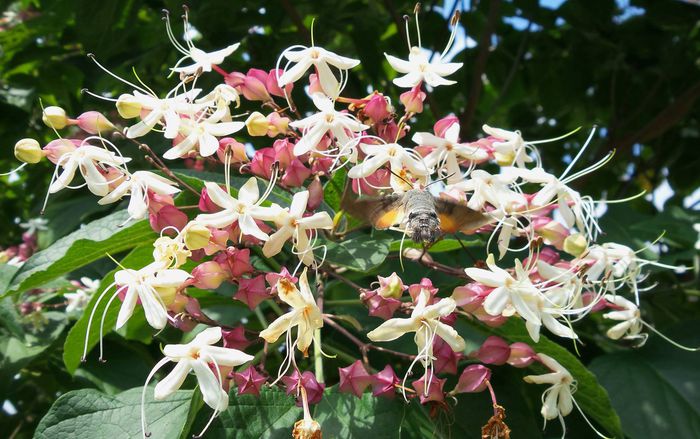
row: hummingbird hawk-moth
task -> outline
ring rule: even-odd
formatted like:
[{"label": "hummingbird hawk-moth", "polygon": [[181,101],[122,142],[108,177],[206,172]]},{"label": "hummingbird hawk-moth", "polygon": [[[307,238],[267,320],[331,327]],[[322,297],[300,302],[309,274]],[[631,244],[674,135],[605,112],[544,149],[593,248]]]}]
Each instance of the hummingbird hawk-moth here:
[{"label": "hummingbird hawk-moth", "polygon": [[459,201],[435,197],[425,189],[412,189],[402,194],[392,194],[381,196],[363,196],[357,197],[352,195],[347,186],[341,202],[341,207],[352,216],[365,220],[378,229],[386,229],[395,225],[403,225],[406,232],[414,242],[423,244],[427,248],[440,238],[443,234],[460,232],[471,232],[493,221],[491,217],[471,209]]}]

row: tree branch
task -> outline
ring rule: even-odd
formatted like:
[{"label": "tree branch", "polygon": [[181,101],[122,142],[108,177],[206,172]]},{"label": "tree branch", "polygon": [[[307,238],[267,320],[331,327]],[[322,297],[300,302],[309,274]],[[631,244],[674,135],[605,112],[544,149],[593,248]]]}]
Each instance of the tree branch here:
[{"label": "tree branch", "polygon": [[459,117],[461,129],[460,136],[464,138],[468,137],[475,115],[482,88],[482,76],[485,70],[491,44],[490,42],[500,15],[499,14],[501,0],[493,0],[489,2],[487,21],[480,38],[478,53],[474,65],[470,90],[467,99],[467,104],[465,109]]}]

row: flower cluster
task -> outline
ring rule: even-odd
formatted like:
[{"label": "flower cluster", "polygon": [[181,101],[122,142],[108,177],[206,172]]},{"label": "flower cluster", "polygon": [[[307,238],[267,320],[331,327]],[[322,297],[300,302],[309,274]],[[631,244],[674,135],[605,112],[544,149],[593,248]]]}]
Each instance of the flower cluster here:
[{"label": "flower cluster", "polygon": [[[175,365],[155,386],[154,399],[168,398],[193,371],[205,403],[214,410],[211,420],[227,408],[231,382],[240,394],[259,395],[264,384],[282,382],[304,409],[304,418],[294,425],[294,437],[320,437],[320,428],[308,408],[324,396],[322,332],[330,328],[356,344],[363,358],[339,370],[339,390],[359,396],[370,387],[374,396],[416,398],[423,404],[446,407],[450,396],[489,389],[495,412],[486,427],[506,431],[503,408],[497,405],[487,364],[548,369],[547,374],[525,376],[527,383],[546,384],[541,412],[545,420],[562,419],[575,407],[576,378],[559,361],[521,342],[510,343],[499,337],[489,337],[469,354],[459,324],[481,322],[494,329],[509,320],[522,320],[532,342],[537,344],[544,330],[575,343],[579,338],[573,323],[596,311],[615,324],[606,330],[610,339],[646,340],[638,299],[647,265],[679,269],[639,257],[639,252],[617,243],[598,243],[597,201],[574,190],[570,183],[608,163],[612,154],[583,169],[575,170],[595,131],[560,176],[545,171],[535,145],[559,139],[527,141],[520,132],[483,125],[483,137],[464,139],[458,118],[450,114],[435,122],[432,131],[409,133],[430,90],[456,83],[448,78],[463,65],[444,60],[456,34],[458,13],[452,21],[453,33],[442,55],[432,56],[420,45],[409,45],[408,59],[386,54],[387,63],[399,74],[392,82],[405,90],[398,109],[387,95],[377,91],[356,99],[343,94],[351,70],[361,63],[314,44],[287,48],[272,70],[225,71],[221,66],[239,47],[238,42],[213,52],[203,52],[188,38],[181,44],[167,19],[166,34],[182,57],[169,71],[179,79],[171,89],[158,94],[143,83],[120,78],[127,90],[114,101],[118,122],[92,110],[71,119],[61,107],[45,107],[42,119],[59,137],[43,146],[33,139],[21,139],[15,146],[15,156],[26,165],[46,159],[55,165],[47,194],[86,186],[100,204],[112,204],[128,197],[129,222],[147,218],[159,236],[153,243],[152,261],[141,267],[120,267],[111,284],[103,286],[88,315],[83,358],[87,358],[91,332],[97,324],[101,337],[107,311],[115,300],[122,301],[115,325],[119,329],[142,307],[147,323],[158,332],[169,325],[185,332],[198,331],[188,343],[166,345],[146,384],[169,362]],[[446,267],[432,260],[427,250],[411,260],[460,279],[461,284],[452,291],[439,291],[428,278],[409,286],[394,272],[366,288],[343,276],[344,268],[325,262],[329,243],[344,240],[340,208],[324,204],[324,184],[347,168],[347,192],[379,198],[422,193],[435,182],[430,201],[450,203],[485,219],[476,227],[464,228],[456,217],[440,217],[428,208],[443,231],[474,234],[485,238],[487,258],[471,267]],[[324,307],[323,289],[331,277],[353,288],[371,316],[384,320],[360,339],[342,326],[343,319]],[[188,288],[225,293],[255,311],[262,326],[260,331],[249,330],[244,319],[232,327],[218,323],[205,314]],[[206,166],[221,174],[221,178],[201,181],[199,187],[184,175],[171,170],[168,164],[179,160],[196,169]],[[402,380],[389,365],[370,375],[369,349],[406,360]],[[20,264],[36,247],[36,240],[28,236],[20,247],[2,252],[4,258]],[[128,148],[145,152],[153,170],[129,170]],[[406,353],[378,345],[399,339],[411,333],[416,352]],[[305,90],[315,111],[300,116],[292,96]],[[269,350],[285,352],[275,376],[264,368]],[[84,307],[88,295],[79,288],[74,296],[67,295],[69,313]],[[307,357],[314,348],[316,374],[300,369],[295,351]],[[197,87],[198,77],[219,74],[221,82],[208,92]],[[386,219],[387,225],[405,232],[411,213]],[[244,136],[268,138],[270,146],[251,151]],[[237,114],[241,101],[261,103],[260,111]],[[145,143],[159,140],[169,147],[161,157]],[[253,343],[264,343],[258,357],[243,352]],[[446,391],[446,375],[459,375],[455,388]],[[406,384],[417,365],[423,369],[421,377]],[[196,206],[183,206],[181,198],[197,196]],[[515,257],[512,268],[502,263],[510,253]],[[143,434],[149,431],[142,413]],[[622,296],[631,290],[634,302]],[[96,324],[98,307],[105,309]]]}]

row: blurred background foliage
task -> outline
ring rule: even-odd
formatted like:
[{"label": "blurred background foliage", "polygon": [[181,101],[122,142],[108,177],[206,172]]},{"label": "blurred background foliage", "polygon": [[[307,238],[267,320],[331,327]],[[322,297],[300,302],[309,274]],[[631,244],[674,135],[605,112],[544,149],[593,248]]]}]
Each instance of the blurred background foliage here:
[{"label": "blurred background foliage", "polygon": [[[681,276],[666,272],[651,275],[658,288],[644,297],[648,320],[689,343],[698,341],[697,252],[692,249],[699,236],[691,227],[700,220],[700,104],[700,5],[695,1],[663,0],[563,0],[424,1],[421,22],[423,47],[440,54],[449,36],[448,20],[455,8],[463,11],[456,45],[449,55],[465,65],[454,77],[460,84],[437,89],[429,98],[426,111],[413,123],[413,130],[429,130],[435,120],[453,112],[460,117],[463,139],[480,137],[482,124],[521,130],[526,140],[553,138],[581,126],[585,129],[564,141],[540,146],[544,167],[558,174],[568,165],[594,124],[599,130],[578,165],[595,162],[613,148],[617,155],[606,167],[573,183],[574,188],[597,199],[621,199],[646,191],[646,195],[623,205],[610,205],[603,220],[604,241],[617,241],[638,249],[665,232],[661,247],[663,261],[696,267]],[[170,9],[178,30],[181,1],[113,0],[30,0],[0,2],[4,14],[0,23],[0,125],[3,146],[0,150],[0,172],[16,167],[11,147],[19,138],[34,137],[44,144],[56,136],[41,123],[41,104],[63,106],[71,116],[92,108],[113,114],[113,106],[80,92],[84,89],[114,97],[129,90],[97,67],[85,54],[94,53],[101,64],[123,77],[133,78],[132,68],[152,89],[164,92],[174,85],[167,72],[179,56],[166,38],[161,9]],[[361,59],[362,65],[352,71],[345,96],[364,96],[377,88],[397,102],[400,91],[390,83],[393,75],[382,52],[403,56],[407,50],[402,16],[413,11],[413,2],[397,0],[291,1],[192,1],[190,17],[198,47],[211,51],[240,40],[243,46],[222,64],[225,70],[271,69],[284,47],[310,43],[312,19],[314,40],[337,53]],[[641,351],[617,353],[618,347],[592,334],[582,352],[584,364],[592,361],[630,437],[700,437],[699,357],[651,345]],[[60,393],[90,384],[60,369],[61,326],[58,322],[45,354],[20,365],[24,375],[21,385],[3,381],[3,399],[11,399],[20,413],[4,410],[0,416],[0,430],[16,437],[30,437],[35,425]],[[17,223],[38,215],[52,170],[45,162],[0,180],[0,248],[19,242],[22,231]],[[105,212],[88,193],[68,190],[50,200],[46,216],[50,221],[44,246]],[[117,388],[138,386],[150,361],[145,361],[136,373]],[[623,371],[633,365],[649,379],[631,380]],[[206,87],[220,79],[214,74],[200,79]],[[254,147],[267,147],[266,138],[254,138]],[[641,408],[636,399],[642,394],[650,403]],[[309,101],[297,100],[302,110],[309,109]],[[582,437],[591,437],[581,425]]]}]

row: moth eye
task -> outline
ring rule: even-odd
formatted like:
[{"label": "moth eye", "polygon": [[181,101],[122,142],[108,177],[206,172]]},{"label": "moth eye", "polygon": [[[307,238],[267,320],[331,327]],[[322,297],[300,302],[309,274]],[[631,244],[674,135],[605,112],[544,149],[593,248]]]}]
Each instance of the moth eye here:
[{"label": "moth eye", "polygon": [[428,215],[432,218],[437,218],[437,213],[435,212],[429,212]]},{"label": "moth eye", "polygon": [[409,221],[410,220],[414,219],[417,215],[417,213],[415,212],[411,212],[408,217]]}]

